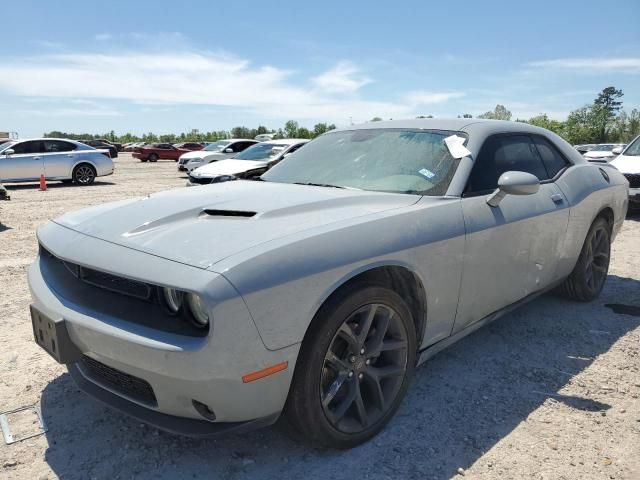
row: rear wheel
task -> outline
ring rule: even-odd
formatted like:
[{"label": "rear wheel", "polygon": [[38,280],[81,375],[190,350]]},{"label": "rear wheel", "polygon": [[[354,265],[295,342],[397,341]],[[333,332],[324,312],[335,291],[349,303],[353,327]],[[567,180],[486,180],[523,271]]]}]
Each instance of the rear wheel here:
[{"label": "rear wheel", "polygon": [[148,160],[151,162],[157,162],[158,158],[159,158],[157,154],[154,153],[149,155]]},{"label": "rear wheel", "polygon": [[94,181],[96,177],[96,172],[93,166],[89,164],[83,163],[85,164],[80,164],[75,167],[72,174],[74,183],[85,186],[86,185],[91,185]]},{"label": "rear wheel", "polygon": [[333,448],[350,448],[364,442],[377,434],[394,415],[407,389],[415,367],[417,346],[414,324],[409,308],[399,295],[386,288],[369,284],[358,284],[330,299],[317,315],[303,343],[286,408],[286,415],[290,423],[307,438],[316,443]]},{"label": "rear wheel", "polygon": [[593,222],[588,232],[581,252],[574,270],[560,287],[563,294],[572,299],[585,302],[591,301],[599,296],[607,277],[610,259],[610,238],[611,234],[608,222],[604,218],[600,217]]}]

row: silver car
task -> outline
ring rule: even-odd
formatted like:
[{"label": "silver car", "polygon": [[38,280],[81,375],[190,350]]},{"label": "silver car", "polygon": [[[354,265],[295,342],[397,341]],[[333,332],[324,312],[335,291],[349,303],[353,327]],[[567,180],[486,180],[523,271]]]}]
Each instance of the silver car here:
[{"label": "silver car", "polygon": [[72,181],[80,185],[91,185],[97,176],[111,175],[114,170],[114,165],[108,150],[97,150],[87,145],[71,140],[52,138],[35,139],[8,141],[0,145],[0,179],[6,182],[18,182],[38,180],[42,174],[49,180]]},{"label": "silver car", "polygon": [[59,217],[39,228],[40,253],[27,274],[33,298],[31,309],[35,341],[59,362],[65,363],[80,389],[135,418],[173,432],[200,437],[272,424],[283,413],[311,442],[343,449],[359,444],[377,434],[396,412],[417,366],[442,349],[513,308],[555,287],[572,300],[589,301],[598,296],[607,277],[611,242],[621,227],[627,210],[628,183],[613,166],[589,164],[575,149],[551,132],[528,124],[474,119],[374,122],[323,134],[255,180],[240,180],[177,190],[97,206]]}]

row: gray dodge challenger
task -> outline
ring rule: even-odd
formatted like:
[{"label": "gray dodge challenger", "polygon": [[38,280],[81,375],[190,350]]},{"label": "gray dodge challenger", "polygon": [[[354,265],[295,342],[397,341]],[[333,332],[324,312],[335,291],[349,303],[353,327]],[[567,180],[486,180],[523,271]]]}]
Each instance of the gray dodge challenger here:
[{"label": "gray dodge challenger", "polygon": [[32,324],[36,342],[67,368],[81,389],[114,408],[169,432],[199,437],[255,428],[275,422],[282,415],[312,443],[337,448],[351,448],[376,435],[394,415],[408,388],[416,366],[449,345],[506,312],[553,288],[576,302],[596,299],[607,277],[611,243],[621,227],[628,207],[628,181],[612,166],[588,163],[571,145],[549,131],[521,123],[468,119],[424,119],[369,123],[323,134],[258,178],[176,190],[105,204],[64,215],[38,228],[39,254],[29,270]]}]

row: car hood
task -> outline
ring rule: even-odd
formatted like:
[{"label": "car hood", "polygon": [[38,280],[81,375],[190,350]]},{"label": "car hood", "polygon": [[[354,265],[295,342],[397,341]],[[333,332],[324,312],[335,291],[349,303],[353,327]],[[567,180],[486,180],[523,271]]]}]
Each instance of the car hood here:
[{"label": "car hood", "polygon": [[235,160],[236,159],[226,159],[205,165],[194,170],[191,175],[197,177],[215,177],[221,175],[227,175],[240,173],[259,168],[265,167],[268,163],[267,161]]},{"label": "car hood", "polygon": [[615,166],[621,173],[625,174],[640,174],[640,156],[631,156],[619,155],[617,158],[611,161],[611,165]]},{"label": "car hood", "polygon": [[419,200],[419,196],[255,181],[235,181],[192,188],[167,191],[145,197],[101,205],[63,215],[53,221],[58,224],[84,234],[129,248],[204,269],[227,257],[257,245],[303,231],[383,211],[412,205]]},{"label": "car hood", "polygon": [[200,159],[205,157],[209,154],[213,154],[217,152],[215,152],[200,150],[196,150],[198,151],[190,151],[181,155],[180,159]]},{"label": "car hood", "polygon": [[590,158],[596,158],[611,157],[615,155],[610,151],[589,151],[584,154],[585,157]]}]

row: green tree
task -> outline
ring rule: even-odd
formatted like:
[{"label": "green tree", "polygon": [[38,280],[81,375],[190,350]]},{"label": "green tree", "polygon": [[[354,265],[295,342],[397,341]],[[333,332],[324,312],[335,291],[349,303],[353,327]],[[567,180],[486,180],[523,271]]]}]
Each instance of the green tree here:
[{"label": "green tree", "polygon": [[478,118],[485,119],[506,120],[510,120],[512,116],[511,112],[502,105],[498,104],[493,111],[488,111],[483,114],[478,116]]},{"label": "green tree", "polygon": [[288,138],[296,138],[297,134],[298,136],[299,123],[293,120],[290,120],[285,123],[284,130],[284,135]]},{"label": "green tree", "polygon": [[592,108],[593,112],[593,120],[597,129],[597,141],[602,142],[606,142],[609,135],[609,131],[612,127],[618,113],[622,107],[622,103],[621,99],[624,95],[622,91],[610,86],[602,90],[594,101]]},{"label": "green tree", "polygon": [[370,121],[371,122],[376,122],[384,120],[380,117],[376,116],[377,117],[373,117]]}]

